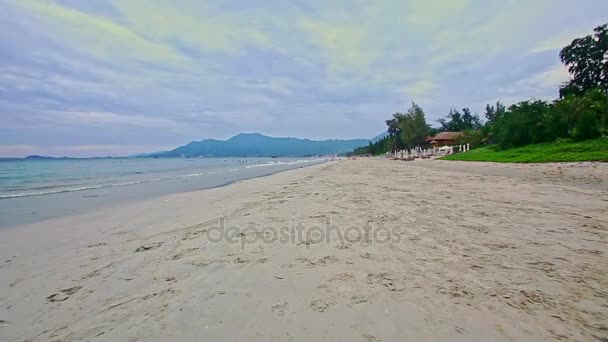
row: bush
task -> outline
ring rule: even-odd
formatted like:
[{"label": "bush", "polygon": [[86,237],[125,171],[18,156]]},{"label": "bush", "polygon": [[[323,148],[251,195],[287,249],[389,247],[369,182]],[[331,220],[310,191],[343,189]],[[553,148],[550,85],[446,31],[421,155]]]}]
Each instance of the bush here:
[{"label": "bush", "polygon": [[597,117],[592,111],[586,111],[581,114],[576,123],[572,131],[572,138],[577,141],[581,141],[594,138],[600,136],[600,132]]},{"label": "bush", "polygon": [[538,100],[520,102],[509,107],[507,111],[491,126],[490,131],[486,136],[491,137],[502,149],[506,149],[531,144],[554,141],[558,139],[569,138],[579,141],[596,138],[605,133],[607,128],[606,124],[608,120],[608,96],[600,90],[591,90],[580,96],[571,95],[551,103]]},{"label": "bush", "polygon": [[560,139],[560,142],[544,143],[524,146],[507,150],[502,150],[489,146],[471,150],[463,153],[459,153],[442,158],[448,160],[485,161],[493,162],[526,163],[565,162],[590,161],[599,161],[608,162],[608,139],[604,138],[599,138],[580,142],[576,142],[566,139]]},{"label": "bush", "polygon": [[495,134],[495,141],[503,149],[546,141],[546,137],[543,133],[542,121],[552,107],[544,101],[537,100],[535,101],[526,101],[510,106],[508,110],[496,123],[494,128]]}]

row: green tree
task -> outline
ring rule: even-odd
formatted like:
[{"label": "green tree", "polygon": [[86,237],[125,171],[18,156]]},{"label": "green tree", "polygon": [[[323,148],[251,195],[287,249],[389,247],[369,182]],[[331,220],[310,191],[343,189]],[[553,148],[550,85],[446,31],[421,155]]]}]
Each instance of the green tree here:
[{"label": "green tree", "polygon": [[387,152],[392,151],[392,137],[387,136],[373,143],[370,141],[368,145],[369,146],[365,146],[357,148],[351,153],[347,155],[364,155],[368,154],[375,155],[381,155]]},{"label": "green tree", "polygon": [[472,114],[469,108],[463,108],[463,113],[462,117],[464,125],[462,130],[476,130],[480,128],[482,126],[481,121],[478,115],[476,114]]},{"label": "green tree", "polygon": [[546,141],[546,133],[542,124],[543,120],[551,109],[551,105],[544,101],[538,100],[533,101],[525,101],[512,105],[505,114],[495,125],[496,134],[495,139],[501,148],[508,148]]},{"label": "green tree", "polygon": [[425,114],[421,107],[412,102],[412,104],[405,116],[405,120],[401,123],[401,138],[404,144],[410,147],[424,144],[426,138],[431,127],[427,124]]},{"label": "green tree", "polygon": [[451,109],[446,117],[438,120],[442,127],[442,130],[447,131],[460,132],[468,130],[477,130],[482,126],[481,121],[477,114],[473,115],[469,108],[463,108],[462,113],[455,109]]},{"label": "green tree", "polygon": [[413,101],[411,106],[405,114],[401,113],[394,113],[392,119],[386,121],[386,122],[390,136],[395,138],[394,145],[394,149],[409,148],[424,144],[425,139],[428,135],[431,128],[426,122],[425,114],[422,108],[415,103]]},{"label": "green tree", "polygon": [[594,34],[584,37],[576,39],[569,45],[563,48],[560,53],[560,59],[566,66],[572,77],[570,81],[560,88],[560,97],[564,97],[568,95],[582,95],[588,90],[596,88],[601,89],[604,93],[608,93],[608,24],[604,24],[594,29]]},{"label": "green tree", "polygon": [[606,123],[608,119],[608,95],[603,93],[601,90],[593,89],[580,96],[569,95],[555,102],[553,108],[548,114],[545,120],[544,125],[547,131],[548,138],[551,140],[563,137],[570,137],[576,140],[583,140],[597,137],[606,131]]},{"label": "green tree", "polygon": [[486,123],[487,125],[491,125],[495,123],[499,118],[503,116],[506,111],[506,107],[499,101],[497,101],[495,106],[488,104],[487,103],[485,113]]},{"label": "green tree", "polygon": [[404,145],[401,140],[400,133],[400,120],[403,120],[404,114],[398,112],[393,114],[393,118],[386,121],[387,127],[387,131],[389,135],[391,143],[390,149],[391,151],[396,150],[404,149]]}]

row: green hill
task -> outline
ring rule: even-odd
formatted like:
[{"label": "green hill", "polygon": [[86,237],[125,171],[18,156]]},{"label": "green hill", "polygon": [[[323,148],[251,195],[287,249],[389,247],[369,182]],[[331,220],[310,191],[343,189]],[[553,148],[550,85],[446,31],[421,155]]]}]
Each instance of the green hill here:
[{"label": "green hill", "polygon": [[317,141],[307,139],[287,138],[278,138],[265,136],[257,133],[241,133],[225,141],[220,140],[208,139],[200,141],[194,141],[170,151],[154,153],[146,156],[153,157],[197,157],[201,156],[220,157],[260,157],[283,156],[299,156],[320,155],[341,154],[349,152],[358,147],[365,146],[370,143],[368,139],[362,139],[340,140],[336,139]]}]

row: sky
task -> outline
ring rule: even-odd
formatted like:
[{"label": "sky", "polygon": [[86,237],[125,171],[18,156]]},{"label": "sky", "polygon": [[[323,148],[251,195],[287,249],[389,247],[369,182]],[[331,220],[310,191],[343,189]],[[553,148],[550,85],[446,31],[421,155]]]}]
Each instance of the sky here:
[{"label": "sky", "polygon": [[45,0],[0,0],[0,156],[52,155],[85,156],[125,155],[170,149],[190,141],[211,138],[224,139],[241,132],[257,132],[272,136],[318,139],[343,138],[371,138],[385,130],[385,121],[395,112],[405,112],[413,100],[424,109],[431,124],[454,108],[468,107],[482,116],[485,105],[499,99],[508,105],[528,98],[555,99],[558,86],[569,78],[558,59],[559,50],[575,38],[592,33],[593,28],[608,21],[608,0],[375,0],[259,0]]}]

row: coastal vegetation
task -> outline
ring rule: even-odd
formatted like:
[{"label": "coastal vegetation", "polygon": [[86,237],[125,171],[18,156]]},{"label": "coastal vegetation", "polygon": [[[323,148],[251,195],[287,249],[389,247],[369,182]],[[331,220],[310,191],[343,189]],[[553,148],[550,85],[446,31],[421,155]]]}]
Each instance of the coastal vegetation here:
[{"label": "coastal vegetation", "polygon": [[443,118],[438,120],[440,127],[432,127],[427,123],[423,109],[414,102],[405,114],[396,113],[386,122],[389,135],[385,138],[355,150],[353,154],[365,154],[380,155],[391,151],[427,145],[427,137],[442,131],[463,132],[457,143],[469,143],[474,150],[445,158],[455,160],[471,160],[525,162],[599,160],[608,161],[608,146],[605,138],[608,132],[608,23],[594,29],[594,34],[573,40],[571,44],[563,48],[559,56],[572,78],[559,88],[559,98],[553,101],[531,99],[507,106],[498,101],[494,104],[488,104],[485,109],[484,122],[467,107],[461,110],[453,109]]},{"label": "coastal vegetation", "polygon": [[553,142],[527,145],[525,146],[502,150],[495,145],[482,147],[465,152],[443,157],[444,160],[481,161],[496,162],[519,163],[569,162],[588,161],[597,161],[608,162],[608,138],[599,138],[597,139],[588,140],[577,142],[560,140]]}]

